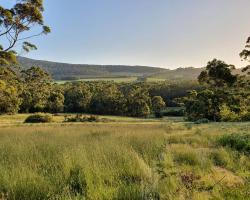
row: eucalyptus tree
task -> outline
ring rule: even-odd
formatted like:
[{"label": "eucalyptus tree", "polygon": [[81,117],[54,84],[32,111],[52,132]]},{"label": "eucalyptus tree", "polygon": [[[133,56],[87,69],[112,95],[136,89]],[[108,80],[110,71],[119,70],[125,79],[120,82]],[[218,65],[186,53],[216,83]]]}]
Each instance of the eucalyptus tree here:
[{"label": "eucalyptus tree", "polygon": [[[14,64],[18,61],[16,61],[17,52],[15,51],[15,47],[21,44],[24,51],[29,52],[30,50],[37,49],[37,47],[29,42],[28,41],[30,38],[44,34],[48,34],[51,31],[49,27],[45,25],[43,17],[44,8],[43,5],[43,0],[17,0],[13,7],[9,8],[5,8],[0,5],[0,61],[0,65],[5,65]],[[41,30],[35,34],[32,30],[37,30],[38,26]]]}]

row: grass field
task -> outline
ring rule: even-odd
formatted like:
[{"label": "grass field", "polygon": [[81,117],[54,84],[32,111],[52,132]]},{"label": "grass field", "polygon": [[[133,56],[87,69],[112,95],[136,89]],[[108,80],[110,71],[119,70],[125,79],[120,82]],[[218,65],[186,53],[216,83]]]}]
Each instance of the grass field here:
[{"label": "grass field", "polygon": [[[54,81],[59,84],[63,84],[69,82],[73,82],[82,81],[86,82],[87,81],[113,81],[117,83],[121,83],[123,82],[128,83],[137,81],[137,77],[114,77],[110,78],[88,78],[76,80],[60,80]],[[145,81],[150,82],[159,82],[166,81],[167,79],[152,77],[150,77]]]},{"label": "grass field", "polygon": [[113,81],[118,83],[127,82],[133,82],[137,80],[137,77],[116,77],[118,78],[114,77],[108,78],[109,77],[105,77],[101,78],[89,78],[74,80],[73,81],[69,80],[64,80],[54,81],[59,84],[63,84],[67,82],[86,81],[84,82],[89,81]]},{"label": "grass field", "polygon": [[[57,116],[56,123],[36,125],[21,124],[26,115],[17,115],[15,116],[0,116],[0,199],[20,200],[49,199],[68,199],[72,200],[87,199],[121,199],[128,200],[187,199],[201,200],[212,199],[249,199],[250,183],[250,159],[247,148],[241,150],[236,146],[228,147],[219,142],[223,137],[238,133],[239,136],[250,133],[250,123],[214,123],[199,125],[191,123],[182,122],[176,119],[166,118],[161,121],[146,119],[138,119],[132,122],[130,118],[109,117],[116,121],[105,123],[92,123],[72,124],[60,123],[63,116]],[[249,145],[249,141],[246,141],[245,145]]]}]

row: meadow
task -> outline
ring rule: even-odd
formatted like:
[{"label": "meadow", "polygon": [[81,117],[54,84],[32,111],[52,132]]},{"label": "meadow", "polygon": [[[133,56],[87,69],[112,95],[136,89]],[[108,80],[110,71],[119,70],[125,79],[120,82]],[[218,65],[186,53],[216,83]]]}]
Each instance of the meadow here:
[{"label": "meadow", "polygon": [[[21,123],[25,115],[18,115],[14,116],[0,116],[0,200],[8,199],[13,200],[20,199],[69,199],[73,200],[84,199],[136,199],[192,199],[196,200],[217,199],[249,199],[250,179],[249,137],[241,137],[250,133],[250,123],[220,123],[196,124],[175,119],[167,118],[161,120],[139,119],[132,121],[128,118],[119,118],[113,117],[114,121],[105,123],[61,123],[61,116],[57,117],[56,123],[34,125]],[[240,149],[227,143],[226,137],[236,133],[240,138],[241,144],[245,141],[246,149]],[[13,120],[6,123],[9,119]]]},{"label": "meadow", "polygon": [[[106,77],[102,77],[98,78],[99,77],[95,78],[83,78],[75,80],[56,80],[55,83],[60,84],[64,84],[68,82],[81,82],[79,81],[85,82],[89,82],[106,81],[112,81],[116,83],[129,83],[136,82],[138,79],[138,77]],[[168,79],[153,77],[148,77],[146,81],[149,82],[163,82],[168,80]]]},{"label": "meadow", "polygon": [[77,82],[81,81],[84,82],[101,81],[113,81],[117,83],[128,82],[135,82],[137,79],[137,77],[102,77],[98,78],[99,77],[95,78],[83,78],[75,80],[58,80],[54,82],[58,84],[63,84],[69,82]]}]

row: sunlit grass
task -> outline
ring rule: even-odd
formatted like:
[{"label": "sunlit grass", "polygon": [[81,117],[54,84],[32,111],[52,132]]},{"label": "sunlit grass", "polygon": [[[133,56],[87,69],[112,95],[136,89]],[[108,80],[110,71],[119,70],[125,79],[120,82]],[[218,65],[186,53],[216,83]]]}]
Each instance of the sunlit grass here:
[{"label": "sunlit grass", "polygon": [[[65,124],[60,123],[36,125],[25,125],[19,126],[13,125],[0,127],[0,195],[0,199],[94,199],[216,199],[247,199],[249,187],[250,167],[250,160],[249,156],[230,148],[221,146],[218,141],[225,134],[238,133],[250,131],[250,123],[214,123],[202,125],[188,124],[171,121],[146,122],[140,121],[132,123],[123,123],[118,121],[104,124],[100,123]],[[15,120],[20,120],[22,116],[14,116]],[[0,121],[9,118],[5,116]]]}]

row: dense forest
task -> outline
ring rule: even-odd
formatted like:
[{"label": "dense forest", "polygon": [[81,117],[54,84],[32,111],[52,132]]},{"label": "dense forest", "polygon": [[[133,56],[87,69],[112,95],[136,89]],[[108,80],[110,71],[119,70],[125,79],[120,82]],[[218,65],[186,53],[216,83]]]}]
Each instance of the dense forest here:
[{"label": "dense forest", "polygon": [[191,81],[171,83],[167,82],[145,82],[123,83],[116,83],[111,81],[75,82],[71,82],[60,85],[54,83],[49,74],[40,68],[36,67],[33,67],[27,70],[22,70],[17,72],[10,68],[6,67],[0,69],[1,79],[1,96],[2,100],[0,106],[0,113],[14,113],[19,112],[23,113],[44,112],[59,113],[57,112],[83,113],[117,115],[122,115],[140,117],[145,117],[157,110],[153,109],[159,103],[164,110],[165,105],[170,106],[177,106],[178,104],[174,99],[186,96],[189,90],[199,90],[202,88],[197,84],[199,82]]},{"label": "dense forest", "polygon": [[10,67],[2,67],[0,70],[1,81],[0,86],[1,101],[0,106],[0,113],[28,113],[41,112],[58,113],[62,112],[67,113],[85,113],[107,115],[120,115],[138,117],[147,117],[153,113],[160,117],[166,106],[171,107],[184,106],[187,119],[194,120],[206,119],[212,121],[244,121],[249,120],[250,114],[250,100],[249,79],[247,75],[236,75],[232,73],[233,67],[222,61],[216,60],[209,62],[205,70],[201,72],[197,81],[155,82],[151,82],[117,83],[110,81],[71,82],[61,85],[55,84],[49,74],[39,67],[32,67],[26,70],[13,69]]}]

